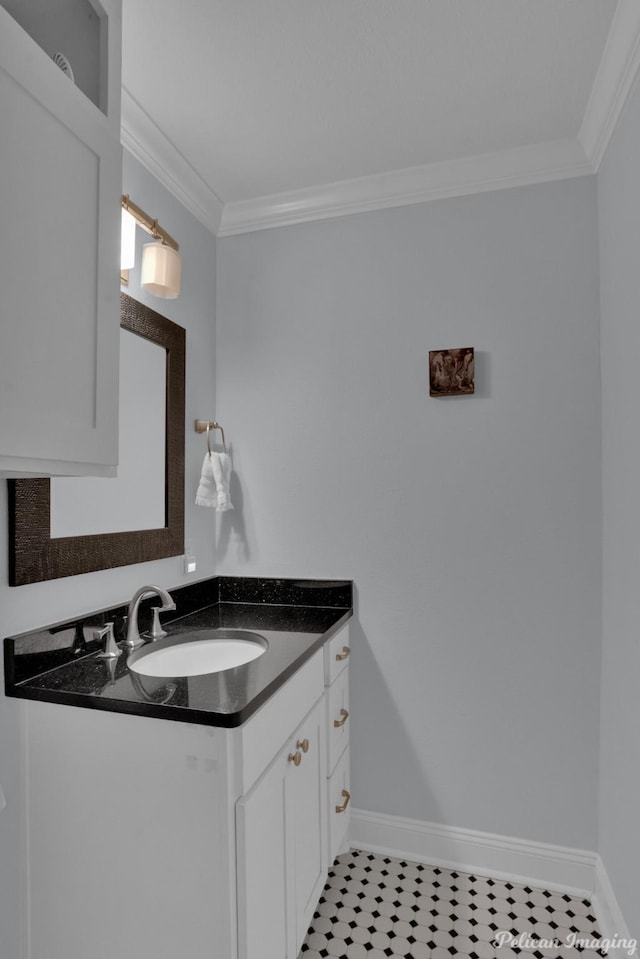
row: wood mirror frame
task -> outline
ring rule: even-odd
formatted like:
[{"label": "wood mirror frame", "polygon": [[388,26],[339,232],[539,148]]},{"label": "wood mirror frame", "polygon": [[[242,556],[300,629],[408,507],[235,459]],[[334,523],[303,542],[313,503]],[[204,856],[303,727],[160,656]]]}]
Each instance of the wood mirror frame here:
[{"label": "wood mirror frame", "polygon": [[162,347],[166,352],[165,523],[163,528],[51,538],[50,479],[26,479],[8,480],[9,498],[9,584],[16,586],[180,555],[184,551],[185,354],[185,329],[121,292],[121,327]]}]

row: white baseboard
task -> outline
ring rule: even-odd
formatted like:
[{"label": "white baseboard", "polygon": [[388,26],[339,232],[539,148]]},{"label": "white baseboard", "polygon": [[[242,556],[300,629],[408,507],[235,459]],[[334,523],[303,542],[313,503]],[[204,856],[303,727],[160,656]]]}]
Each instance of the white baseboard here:
[{"label": "white baseboard", "polygon": [[407,860],[431,864],[508,881],[527,884],[591,899],[602,940],[610,940],[609,959],[621,959],[640,955],[638,948],[630,951],[632,940],[601,857],[595,852],[570,848],[371,812],[352,808],[349,840],[352,847]]},{"label": "white baseboard", "polygon": [[514,882],[534,885],[591,899],[595,890],[597,853],[569,848],[371,812],[359,809],[352,809],[350,843],[353,847],[404,859],[431,864]]},{"label": "white baseboard", "polygon": [[[608,939],[612,941],[612,946],[608,952],[609,959],[621,959],[630,955],[638,955],[638,948],[631,954],[629,950],[629,942],[631,938],[628,927],[618,904],[602,858],[597,854],[595,870],[595,895],[593,901],[594,912],[598,921],[598,927],[603,939]],[[621,946],[616,945],[616,940],[626,940],[625,945]]]}]

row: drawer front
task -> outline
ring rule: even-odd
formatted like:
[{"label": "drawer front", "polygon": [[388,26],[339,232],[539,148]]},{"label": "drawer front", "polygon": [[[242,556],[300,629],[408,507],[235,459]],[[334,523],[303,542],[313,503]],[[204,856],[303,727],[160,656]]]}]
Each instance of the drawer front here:
[{"label": "drawer front", "polygon": [[327,765],[329,775],[332,773],[349,741],[350,720],[349,715],[349,669],[345,668],[328,690],[326,698],[327,708],[327,744],[328,748]]},{"label": "drawer front", "polygon": [[295,673],[247,722],[241,729],[242,751],[242,767],[241,790],[245,794],[291,735],[291,731],[297,727],[324,692],[323,679],[323,649],[319,651]]},{"label": "drawer front", "polygon": [[350,652],[349,633],[349,628],[348,624],[341,629],[325,647],[325,683],[328,687],[333,683],[340,673],[345,669],[348,664]]},{"label": "drawer front", "polygon": [[336,768],[328,781],[329,846],[329,864],[333,863],[337,855],[341,853],[346,847],[350,818],[350,778],[349,749],[347,748],[343,754]]}]

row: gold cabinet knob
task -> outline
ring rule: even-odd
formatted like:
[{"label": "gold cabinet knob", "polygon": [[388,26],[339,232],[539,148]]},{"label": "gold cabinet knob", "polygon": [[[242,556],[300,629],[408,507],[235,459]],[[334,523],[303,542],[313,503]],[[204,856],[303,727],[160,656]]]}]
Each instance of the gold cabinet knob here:
[{"label": "gold cabinet knob", "polygon": [[346,722],[349,717],[349,711],[344,708],[340,708],[340,713],[341,719],[332,721],[335,728],[339,728],[345,725]]},{"label": "gold cabinet knob", "polygon": [[288,761],[293,764],[297,767],[301,765],[302,759],[302,755],[298,750],[294,753],[290,753],[288,757]]},{"label": "gold cabinet knob", "polygon": [[344,645],[341,653],[336,654],[336,661],[342,661],[347,659],[350,653],[350,648]]},{"label": "gold cabinet knob", "polygon": [[309,750],[309,741],[306,737],[305,739],[297,741],[296,748],[301,750],[305,755]]},{"label": "gold cabinet knob", "polygon": [[351,798],[351,794],[347,789],[343,789],[341,794],[345,802],[341,805],[335,805],[335,811],[337,814],[342,813],[346,811],[349,804]]}]

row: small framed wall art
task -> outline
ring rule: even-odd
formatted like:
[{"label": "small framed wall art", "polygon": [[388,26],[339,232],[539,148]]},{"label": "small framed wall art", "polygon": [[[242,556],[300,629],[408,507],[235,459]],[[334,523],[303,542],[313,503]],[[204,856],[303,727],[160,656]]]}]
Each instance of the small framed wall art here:
[{"label": "small framed wall art", "polygon": [[475,388],[474,348],[460,348],[429,351],[429,390],[430,396],[438,397],[466,395],[474,394]]}]

